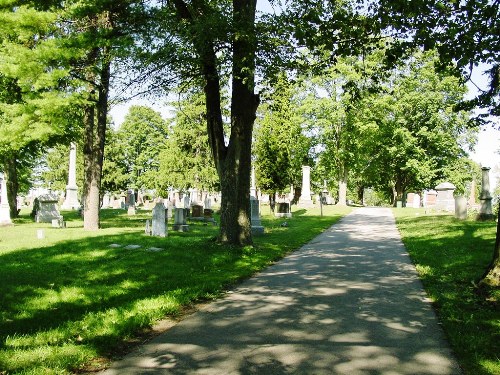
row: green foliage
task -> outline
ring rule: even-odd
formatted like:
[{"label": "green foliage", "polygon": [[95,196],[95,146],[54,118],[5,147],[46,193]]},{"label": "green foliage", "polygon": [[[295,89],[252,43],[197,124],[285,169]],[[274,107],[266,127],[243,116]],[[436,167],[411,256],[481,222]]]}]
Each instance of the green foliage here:
[{"label": "green foliage", "polygon": [[436,309],[440,320],[461,365],[467,374],[500,374],[500,363],[497,356],[500,351],[500,327],[498,317],[498,305],[500,301],[500,290],[491,290],[486,295],[477,292],[474,283],[480,278],[491,259],[491,255],[495,240],[495,222],[459,221],[450,216],[424,215],[423,210],[406,209],[396,209],[397,224],[403,238],[404,243],[411,256],[426,290]]},{"label": "green foliage", "polygon": [[[186,307],[197,301],[209,300],[218,296],[229,286],[251,275],[299,247],[330,226],[348,211],[329,208],[328,216],[320,217],[317,210],[287,220],[289,227],[280,226],[281,220],[269,217],[262,218],[266,229],[266,236],[256,240],[255,248],[250,246],[237,251],[233,247],[219,245],[213,240],[217,227],[193,223],[189,233],[169,232],[167,239],[143,235],[144,220],[151,214],[143,212],[132,218],[118,210],[103,210],[102,229],[99,233],[82,231],[82,222],[76,212],[63,212],[69,227],[63,230],[50,228],[50,224],[36,224],[23,214],[12,228],[0,228],[0,341],[0,368],[9,373],[67,373],[87,370],[98,357],[109,358],[123,349],[127,342],[166,316],[175,317]],[[138,244],[142,247],[136,250],[109,247],[114,243],[123,245]],[[33,243],[37,228],[45,230],[45,239]],[[148,252],[149,247],[164,248],[159,252]]]},{"label": "green foliage", "polygon": [[[450,167],[465,155],[464,149],[474,142],[474,134],[476,130],[467,128],[469,117],[468,112],[455,112],[454,107],[463,97],[465,89],[456,78],[436,72],[434,66],[436,59],[434,53],[416,54],[408,62],[406,68],[395,72],[387,88],[388,93],[368,98],[365,103],[365,110],[361,118],[367,125],[368,132],[364,133],[366,156],[364,170],[364,176],[367,184],[382,189],[390,187],[400,196],[406,191],[433,188],[445,175],[451,176]],[[472,175],[461,179],[472,179]]]},{"label": "green foliage", "polygon": [[192,188],[205,189],[209,191],[219,190],[219,180],[208,141],[206,126],[206,111],[203,94],[195,91],[186,94],[176,103],[172,103],[176,109],[175,114],[170,128],[169,137],[159,155],[160,165],[158,174],[156,178],[156,187],[160,192],[165,193],[171,188],[185,190]]},{"label": "green foliage", "polygon": [[272,193],[286,190],[292,185],[298,186],[301,182],[301,166],[310,163],[308,155],[311,147],[311,139],[305,135],[301,114],[298,108],[300,104],[297,99],[297,93],[299,88],[287,79],[286,74],[281,74],[273,84],[271,92],[265,97],[260,109],[260,115],[257,121],[253,149],[255,160],[256,182],[258,188],[265,192]]},{"label": "green foliage", "polygon": [[[168,134],[167,122],[163,119],[159,113],[148,107],[140,106],[131,106],[129,111],[120,127],[113,138],[114,142],[109,144],[107,150],[110,154],[108,157],[110,161],[115,163],[113,167],[118,167],[116,172],[112,173],[121,180],[126,181],[127,187],[137,189],[152,189],[156,187],[156,181],[160,163],[159,158],[160,152],[166,147]],[[115,175],[117,171],[122,171],[122,178]],[[109,164],[106,171],[110,170]]]}]

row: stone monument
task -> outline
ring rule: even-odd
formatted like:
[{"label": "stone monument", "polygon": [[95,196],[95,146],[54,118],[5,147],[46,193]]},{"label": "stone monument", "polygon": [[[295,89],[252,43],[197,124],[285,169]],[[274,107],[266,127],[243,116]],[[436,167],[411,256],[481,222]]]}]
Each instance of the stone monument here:
[{"label": "stone monument", "polygon": [[58,202],[58,198],[55,194],[47,194],[41,195],[38,197],[39,207],[35,216],[35,221],[38,223],[52,223],[54,219],[61,223],[63,222],[63,218],[60,214],[57,206]]},{"label": "stone monument", "polygon": [[455,217],[458,219],[463,220],[467,219],[467,198],[464,196],[459,196],[455,197]]},{"label": "stone monument", "polygon": [[255,169],[252,165],[251,176],[251,182],[250,193],[250,197],[252,197],[257,198],[256,187]]},{"label": "stone monument", "polygon": [[276,205],[276,210],[275,217],[284,217],[288,218],[292,217],[292,215],[289,202],[278,202]]},{"label": "stone monument", "polygon": [[157,202],[152,211],[152,219],[151,234],[152,236],[165,237],[168,235],[167,222],[166,212],[166,208],[162,202]]},{"label": "stone monument", "polygon": [[311,207],[313,206],[313,202],[311,198],[310,179],[310,166],[302,166],[302,186],[301,195],[298,202],[298,205],[302,207]]},{"label": "stone monument", "polygon": [[135,204],[136,206],[135,199],[135,194],[134,190],[129,190],[127,194],[128,198],[128,203],[127,214],[131,216],[136,215],[136,209]]},{"label": "stone monument", "polygon": [[10,215],[10,208],[8,203],[7,192],[6,180],[3,174],[0,174],[0,226],[12,225],[12,221]]},{"label": "stone monument", "polygon": [[185,232],[189,230],[189,225],[187,225],[186,220],[187,216],[186,215],[186,209],[184,208],[177,208],[176,206],[174,213],[174,220],[173,229],[174,231],[178,231]]},{"label": "stone monument", "polygon": [[478,216],[478,220],[494,220],[495,218],[492,209],[492,197],[490,193],[490,188],[489,173],[490,167],[482,167],[482,181],[480,198],[479,198],[481,202],[479,215]]},{"label": "stone monument", "polygon": [[66,194],[65,199],[62,205],[61,204],[61,209],[69,210],[78,209],[81,207],[80,203],[77,196],[78,188],[76,182],[76,145],[72,142],[70,145],[69,163],[68,178],[68,183],[66,187]]},{"label": "stone monument", "polygon": [[437,192],[436,202],[435,205],[435,209],[440,210],[452,212],[456,211],[455,210],[455,202],[453,194],[456,187],[452,184],[448,182],[444,182],[435,187],[435,189]]},{"label": "stone monument", "polygon": [[261,224],[259,208],[259,203],[258,199],[252,196],[250,198],[251,220],[251,230],[253,235],[259,235],[264,234],[264,228]]}]

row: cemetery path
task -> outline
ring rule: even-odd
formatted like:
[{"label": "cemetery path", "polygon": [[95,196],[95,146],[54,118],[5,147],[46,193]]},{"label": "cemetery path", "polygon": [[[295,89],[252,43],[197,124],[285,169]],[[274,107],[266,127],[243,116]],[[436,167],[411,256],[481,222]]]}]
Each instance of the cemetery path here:
[{"label": "cemetery path", "polygon": [[108,369],[105,375],[126,374],[388,374],[461,374],[414,268],[402,243],[391,210],[382,208],[361,208],[353,212],[299,250],[237,287],[224,298],[206,306]]}]

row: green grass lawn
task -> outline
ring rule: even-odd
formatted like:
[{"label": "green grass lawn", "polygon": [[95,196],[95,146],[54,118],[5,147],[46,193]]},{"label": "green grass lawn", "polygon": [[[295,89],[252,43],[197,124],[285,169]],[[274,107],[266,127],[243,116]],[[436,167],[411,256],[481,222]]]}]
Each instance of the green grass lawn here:
[{"label": "green grass lawn", "polygon": [[495,222],[460,221],[449,215],[426,214],[422,209],[394,209],[398,226],[403,238],[404,243],[414,262],[428,294],[432,300],[451,344],[466,374],[476,375],[483,374],[500,374],[500,290],[491,290],[479,294],[473,283],[481,277],[492,257],[495,238],[496,226]]},{"label": "green grass lawn", "polygon": [[[280,219],[264,216],[262,222],[266,229],[265,236],[255,238],[255,246],[238,249],[219,245],[215,240],[218,230],[215,226],[192,222],[190,232],[183,233],[170,231],[167,238],[150,237],[144,234],[144,221],[152,214],[139,211],[138,215],[129,217],[124,210],[102,210],[102,229],[97,232],[84,232],[82,221],[75,212],[62,212],[68,225],[65,229],[52,228],[50,224],[34,224],[27,214],[15,220],[15,226],[0,228],[0,374],[60,374],[98,368],[130,346],[135,338],[165,316],[175,317],[194,302],[215,298],[231,285],[249,276],[307,242],[348,212],[349,208],[324,207],[325,216],[319,216],[319,210],[297,210],[292,219]],[[139,244],[140,249],[126,250],[124,245]],[[45,238],[37,239],[37,232],[44,229]],[[165,249],[157,252],[148,251],[150,246]],[[121,248],[111,248],[110,244],[120,244]],[[264,215],[270,210],[264,206]],[[286,220],[289,226],[280,226]]]}]

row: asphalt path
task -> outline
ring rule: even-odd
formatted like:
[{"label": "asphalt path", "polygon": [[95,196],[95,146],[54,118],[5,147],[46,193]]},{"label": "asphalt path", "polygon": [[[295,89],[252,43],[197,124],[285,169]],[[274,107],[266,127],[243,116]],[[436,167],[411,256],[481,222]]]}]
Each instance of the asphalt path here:
[{"label": "asphalt path", "polygon": [[104,372],[105,375],[142,374],[363,374],[435,374],[444,375],[461,373],[401,240],[391,210],[383,208],[362,208],[357,209],[300,249],[237,287],[223,298],[207,305],[158,337],[145,344]]}]

